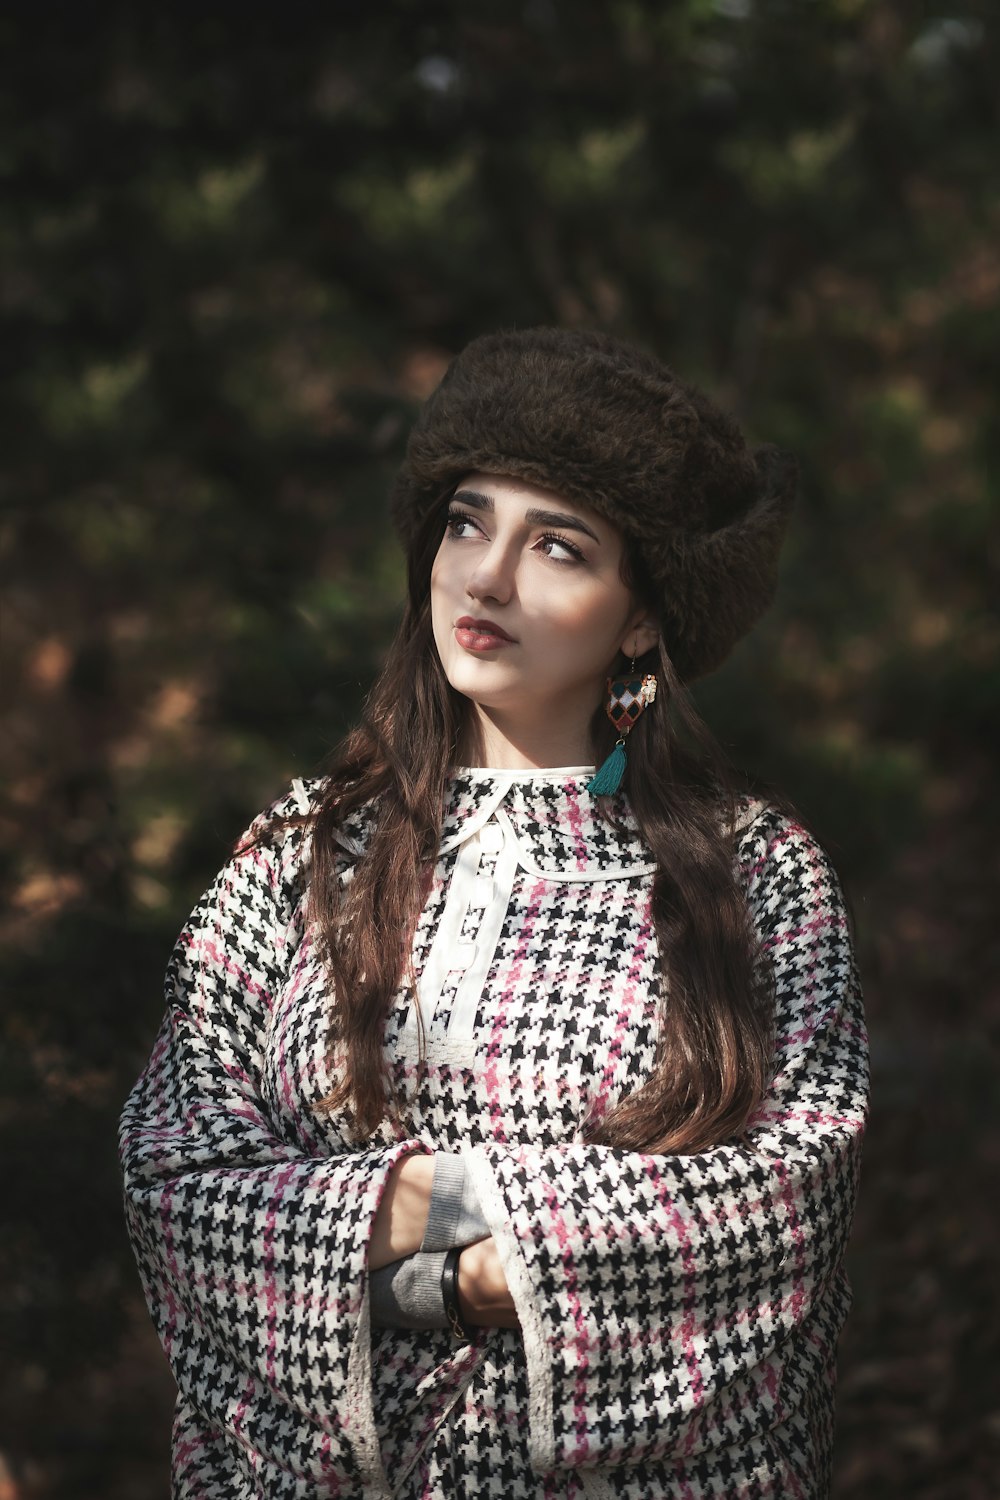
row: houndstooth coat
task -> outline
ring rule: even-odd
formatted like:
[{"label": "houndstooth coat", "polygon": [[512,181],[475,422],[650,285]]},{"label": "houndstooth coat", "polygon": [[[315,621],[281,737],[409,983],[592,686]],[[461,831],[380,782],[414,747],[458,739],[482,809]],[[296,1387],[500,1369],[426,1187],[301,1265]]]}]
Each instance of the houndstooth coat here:
[{"label": "houndstooth coat", "polygon": [[[413,1002],[402,988],[388,1022],[385,1045],[410,1102],[407,1139],[384,1126],[363,1150],[350,1146],[341,1120],[315,1108],[332,1085],[326,1057],[329,984],[303,913],[310,837],[299,828],[232,858],[186,923],[168,966],[166,1016],[148,1064],[126,1103],[120,1126],[128,1225],[149,1305],[178,1386],[171,1472],[177,1500],[287,1500],[326,1496],[435,1500],[464,1495],[518,1500],[821,1496],[828,1490],[836,1342],[850,1302],[842,1260],[852,1217],[867,1096],[866,1036],[843,899],[825,853],[805,830],[758,802],[743,806],[737,856],[755,925],[775,968],[777,1017],[773,1083],[744,1140],[687,1156],[661,1156],[583,1144],[579,1124],[592,1108],[605,1109],[649,1075],[657,1039],[657,955],[648,902],[655,867],[635,831],[620,835],[595,818],[584,767],[532,772],[461,769],[450,778],[436,873],[412,943],[427,1056],[419,1062]],[[470,1346],[454,1344],[447,1332],[371,1328],[365,1247],[390,1168],[406,1153],[439,1149],[463,1154],[500,1254],[522,1329],[481,1331]],[[363,811],[344,828],[341,878],[346,881],[366,840]],[[300,783],[266,815],[309,810],[321,783]]]}]

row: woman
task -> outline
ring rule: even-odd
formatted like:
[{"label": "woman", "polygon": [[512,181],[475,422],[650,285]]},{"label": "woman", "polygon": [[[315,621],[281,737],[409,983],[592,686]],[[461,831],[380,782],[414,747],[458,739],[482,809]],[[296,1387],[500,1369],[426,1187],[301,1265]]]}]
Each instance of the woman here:
[{"label": "woman", "polygon": [[538,329],[478,338],[457,357],[416,423],[392,502],[409,554],[409,608],[365,716],[327,777],[300,782],[257,822],[184,928],[168,969],[168,1017],[121,1122],[128,1220],[149,1303],[179,1387],[173,1454],[175,1496],[621,1497],[818,1496],[828,1492],[835,1349],[849,1300],[843,1269],[867,1098],[865,1030],[843,899],[824,852],[782,801],[742,795],[686,699],[683,685],[716,667],[768,604],[795,482],[793,463],[771,447],[750,452],[732,421],[652,357],[605,335]]}]

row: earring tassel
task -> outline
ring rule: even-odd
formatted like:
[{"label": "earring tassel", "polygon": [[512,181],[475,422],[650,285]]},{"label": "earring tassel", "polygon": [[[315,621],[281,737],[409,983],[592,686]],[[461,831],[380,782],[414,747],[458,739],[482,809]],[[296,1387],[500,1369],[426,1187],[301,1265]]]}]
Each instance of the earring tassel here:
[{"label": "earring tassel", "polygon": [[622,782],[627,763],[624,740],[618,740],[609,755],[586,786],[586,790],[593,795],[609,795],[618,791]]}]

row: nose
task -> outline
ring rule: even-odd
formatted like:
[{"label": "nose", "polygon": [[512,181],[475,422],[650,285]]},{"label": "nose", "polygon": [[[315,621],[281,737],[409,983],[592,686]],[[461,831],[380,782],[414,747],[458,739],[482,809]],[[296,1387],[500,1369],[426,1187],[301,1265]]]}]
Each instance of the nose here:
[{"label": "nose", "polygon": [[516,556],[512,546],[505,546],[495,538],[487,547],[480,552],[474,568],[466,580],[466,592],[470,598],[483,600],[492,599],[500,603],[507,603],[515,590]]}]

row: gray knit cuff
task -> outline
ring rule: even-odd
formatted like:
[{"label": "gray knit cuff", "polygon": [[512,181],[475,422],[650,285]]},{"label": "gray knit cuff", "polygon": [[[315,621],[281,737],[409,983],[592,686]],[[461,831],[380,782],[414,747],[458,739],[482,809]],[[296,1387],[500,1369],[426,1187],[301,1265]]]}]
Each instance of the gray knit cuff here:
[{"label": "gray knit cuff", "polygon": [[370,1275],[371,1319],[373,1326],[413,1329],[445,1328],[449,1326],[445,1315],[441,1281],[446,1251],[431,1253],[417,1253],[383,1267]]},{"label": "gray knit cuff", "polygon": [[463,1159],[460,1155],[437,1151],[425,1234],[419,1252],[377,1270],[370,1277],[371,1319],[373,1326],[415,1329],[445,1328],[449,1326],[444,1309],[441,1280],[446,1252],[452,1248],[464,1246],[490,1236],[490,1229],[483,1216]]},{"label": "gray knit cuff", "polygon": [[421,1247],[421,1252],[434,1252],[467,1245],[490,1236],[490,1229],[482,1214],[476,1194],[465,1168],[464,1160],[460,1155],[436,1151],[431,1195],[426,1228]]}]

